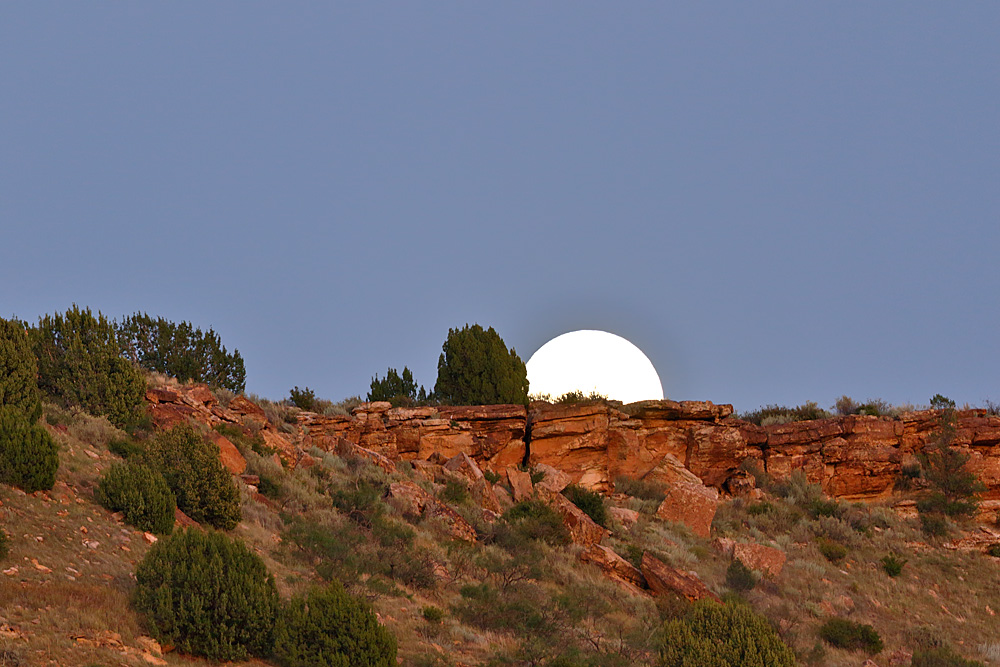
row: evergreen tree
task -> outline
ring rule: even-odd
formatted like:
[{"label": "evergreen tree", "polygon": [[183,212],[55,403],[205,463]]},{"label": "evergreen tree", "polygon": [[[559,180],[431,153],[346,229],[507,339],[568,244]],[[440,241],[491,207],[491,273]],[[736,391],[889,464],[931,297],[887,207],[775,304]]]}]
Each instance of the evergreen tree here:
[{"label": "evergreen tree", "polygon": [[42,425],[30,423],[19,409],[12,406],[2,406],[0,410],[0,482],[16,486],[29,493],[40,490],[52,489],[55,481],[55,475],[59,465],[58,446]]},{"label": "evergreen tree", "polygon": [[939,429],[936,435],[929,441],[922,459],[925,477],[931,486],[930,496],[919,501],[917,506],[921,514],[931,515],[935,514],[949,516],[970,516],[976,513],[978,505],[978,494],[985,490],[984,486],[967,466],[971,456],[952,446],[957,434],[957,416],[953,407],[945,407],[939,418]]},{"label": "evergreen tree", "polygon": [[95,315],[88,309],[82,309],[75,305],[64,314],[45,315],[29,334],[38,364],[38,383],[41,390],[65,405],[77,405],[94,414],[105,415],[116,426],[126,429],[133,427],[142,419],[144,413],[143,398],[145,391],[145,380],[137,367],[122,357],[114,326],[102,313]]},{"label": "evergreen tree", "polygon": [[455,405],[527,404],[528,382],[525,364],[513,349],[509,350],[502,339],[492,327],[487,330],[476,324],[462,329],[450,329],[438,362],[438,376],[434,391],[437,398],[445,403]]},{"label": "evergreen tree", "polygon": [[396,407],[413,404],[414,402],[426,400],[426,392],[422,386],[418,392],[416,383],[410,370],[405,365],[401,376],[393,367],[388,369],[385,378],[380,379],[377,374],[372,379],[369,392],[367,396],[367,401],[388,401]]},{"label": "evergreen tree", "polygon": [[243,360],[238,350],[228,353],[219,336],[211,327],[205,332],[186,321],[175,323],[160,317],[154,319],[146,313],[137,313],[122,321],[117,327],[117,335],[126,357],[146,369],[164,373],[184,382],[188,381],[203,382],[215,387],[225,388],[239,394],[244,391],[246,374]]},{"label": "evergreen tree", "polygon": [[41,413],[40,395],[37,384],[37,362],[32,352],[29,338],[22,322],[0,319],[0,408],[7,407],[18,410],[30,424],[37,421]]}]

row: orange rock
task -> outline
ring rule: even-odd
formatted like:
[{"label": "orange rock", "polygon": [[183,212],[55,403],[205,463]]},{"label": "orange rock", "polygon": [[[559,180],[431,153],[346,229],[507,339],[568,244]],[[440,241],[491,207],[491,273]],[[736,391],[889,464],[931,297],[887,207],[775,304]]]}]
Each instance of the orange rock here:
[{"label": "orange rock", "polygon": [[747,567],[753,570],[763,572],[772,577],[777,577],[781,573],[786,561],[786,555],[779,549],[754,543],[735,543],[732,549],[733,558],[739,560]]},{"label": "orange rock", "polygon": [[395,482],[390,485],[386,495],[387,500],[406,514],[412,516],[428,516],[441,521],[447,528],[450,535],[455,538],[470,542],[475,542],[477,538],[477,532],[470,524],[455,511],[429,494],[417,485],[410,482]]},{"label": "orange rock", "polygon": [[186,401],[197,406],[203,406],[210,407],[218,402],[206,384],[198,384],[189,388],[184,391],[184,397]]},{"label": "orange rock", "polygon": [[529,473],[520,470],[514,467],[507,467],[506,474],[513,493],[514,502],[518,502],[529,499],[533,496],[533,487]]},{"label": "orange rock", "polygon": [[626,583],[638,589],[642,589],[647,587],[645,578],[639,570],[611,549],[598,544],[591,544],[580,555],[581,561],[597,565],[610,578]]},{"label": "orange rock", "polygon": [[569,532],[571,540],[575,543],[587,546],[600,543],[609,532],[596,523],[585,513],[562,494],[538,488],[538,496],[549,504],[560,513]]},{"label": "orange rock", "polygon": [[706,598],[721,602],[721,599],[706,586],[694,572],[682,572],[665,564],[648,553],[643,553],[640,570],[651,590],[657,595],[679,595],[691,601],[695,601]]},{"label": "orange rock", "polygon": [[246,469],[246,460],[232,442],[222,435],[214,431],[209,431],[209,438],[218,446],[220,459],[224,466],[234,475],[241,475]]},{"label": "orange rock", "polygon": [[268,423],[265,411],[242,395],[238,395],[229,402],[227,409],[231,412],[262,425]]},{"label": "orange rock", "polygon": [[625,530],[629,530],[638,522],[639,516],[639,512],[637,511],[619,507],[609,507],[608,512],[612,518],[622,525]]},{"label": "orange rock", "polygon": [[200,527],[200,524],[192,519],[177,507],[175,510],[175,525],[183,528],[196,527]]},{"label": "orange rock", "polygon": [[719,495],[717,490],[706,486],[674,457],[668,454],[655,469],[651,471],[642,479],[654,481],[666,487],[666,497],[657,510],[657,517],[686,525],[698,536],[709,537],[711,530],[711,524],[717,509]]},{"label": "orange rock", "polygon": [[534,471],[543,473],[543,477],[536,485],[554,493],[559,493],[572,483],[569,475],[551,466],[544,463],[539,463],[534,466]]}]

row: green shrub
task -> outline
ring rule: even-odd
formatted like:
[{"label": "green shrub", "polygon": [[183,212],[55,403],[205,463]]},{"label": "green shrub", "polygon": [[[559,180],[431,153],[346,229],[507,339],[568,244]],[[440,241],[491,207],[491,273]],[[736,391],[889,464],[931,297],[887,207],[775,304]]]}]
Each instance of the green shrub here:
[{"label": "green shrub", "polygon": [[412,374],[412,372],[405,366],[401,375],[393,368],[388,369],[385,377],[380,379],[377,374],[372,378],[369,392],[367,396],[367,401],[389,401],[394,407],[407,406],[428,401],[427,393],[423,386],[418,389]]},{"label": "green shrub", "polygon": [[162,474],[176,497],[177,506],[194,520],[207,523],[217,528],[230,530],[236,526],[241,518],[239,492],[230,474],[220,461],[218,446],[202,437],[192,426],[180,425],[151,439],[143,460]]},{"label": "green shrub", "polygon": [[24,324],[20,322],[0,318],[0,408],[6,407],[18,410],[29,424],[36,422],[41,414],[40,394],[37,383],[37,363]]},{"label": "green shrub", "polygon": [[127,438],[114,438],[108,442],[108,448],[110,452],[124,459],[141,458],[145,450],[143,446],[134,440]]},{"label": "green shrub", "polygon": [[731,667],[737,665],[741,667],[792,667],[796,664],[794,653],[784,644],[765,618],[744,604],[736,602],[724,605],[708,600],[695,602],[683,617],[666,621],[661,630],[658,666],[663,667]]},{"label": "green shrub", "polygon": [[760,501],[746,505],[745,510],[749,516],[759,516],[770,513],[775,509],[769,501]]},{"label": "green shrub", "polygon": [[814,498],[804,502],[804,508],[814,520],[823,517],[840,517],[843,511],[842,506],[836,500],[824,498]]},{"label": "green shrub", "polygon": [[894,578],[900,575],[904,566],[908,560],[904,559],[901,559],[892,554],[883,557],[880,562],[887,575]]},{"label": "green shrub", "polygon": [[844,558],[848,552],[847,548],[843,545],[835,541],[821,537],[816,540],[817,546],[821,554],[830,562],[838,562]]},{"label": "green shrub", "polygon": [[727,569],[726,576],[726,585],[735,592],[745,592],[753,589],[758,584],[758,578],[755,573],[738,559],[733,559]]},{"label": "green shrub", "polygon": [[946,537],[950,532],[950,524],[946,516],[939,514],[925,514],[920,515],[921,528],[926,535],[933,537]]},{"label": "green shrub", "polygon": [[204,332],[187,322],[173,323],[161,317],[155,319],[144,313],[137,313],[122,321],[117,327],[117,338],[126,358],[146,369],[167,374],[184,382],[192,381],[206,383],[213,387],[227,389],[235,393],[242,393],[245,389],[245,371],[244,362],[238,350],[230,354],[222,344],[219,336],[210,328]]},{"label": "green shrub", "polygon": [[993,557],[1000,558],[1000,543],[996,543],[989,545],[986,549],[986,553]]},{"label": "green shrub", "polygon": [[366,605],[348,595],[338,583],[322,589],[314,589],[305,597],[295,597],[282,610],[275,631],[275,658],[284,667],[396,667],[396,640],[377,620],[373,611]]},{"label": "green shrub", "polygon": [[517,535],[529,540],[540,540],[553,545],[563,545],[569,543],[569,534],[561,515],[554,509],[540,500],[525,500],[517,503],[503,514],[504,523],[510,526]]},{"label": "green shrub", "polygon": [[16,486],[29,493],[52,488],[55,482],[55,475],[59,465],[58,446],[43,426],[29,422],[21,409],[11,406],[0,407],[0,482]]},{"label": "green shrub", "polygon": [[575,484],[571,484],[564,489],[562,493],[575,505],[592,519],[597,524],[603,526],[607,526],[607,513],[603,497],[598,493],[586,489]]},{"label": "green shrub", "polygon": [[272,629],[279,605],[276,587],[262,560],[241,542],[219,533],[191,529],[178,531],[154,544],[136,570],[136,586],[133,602],[135,608],[142,615],[151,634],[163,644],[172,644],[185,653],[202,655],[214,660],[241,660],[250,655],[265,656],[270,654],[273,646]]},{"label": "green shrub", "polygon": [[967,660],[957,653],[949,646],[944,646],[940,647],[914,650],[911,662],[911,667],[985,667],[984,663],[973,660]]},{"label": "green shrub", "polygon": [[446,502],[456,504],[463,504],[469,500],[469,494],[465,485],[455,480],[448,480],[440,494],[441,499]]},{"label": "green shrub", "polygon": [[290,393],[289,401],[295,406],[306,411],[313,411],[316,404],[316,397],[314,391],[306,387],[300,390],[298,386],[294,386]]},{"label": "green shrub", "polygon": [[919,463],[910,463],[902,466],[894,485],[897,490],[906,491],[915,487],[918,481],[923,475],[922,469]]},{"label": "green shrub", "polygon": [[5,559],[9,554],[9,539],[5,531],[0,526],[0,560]]},{"label": "green shrub", "polygon": [[145,414],[144,402],[145,380],[140,370],[132,363],[121,356],[122,352],[113,324],[100,312],[95,317],[89,308],[82,310],[75,305],[64,314],[45,315],[29,333],[34,353],[38,362],[38,383],[40,389],[64,405],[78,405],[93,414],[106,416],[115,426],[127,430],[141,423]]},{"label": "green shrub", "polygon": [[423,619],[431,623],[439,623],[443,620],[444,614],[443,610],[435,606],[424,606],[421,611]]},{"label": "green shrub", "polygon": [[862,624],[841,618],[831,618],[819,628],[819,634],[822,639],[834,647],[852,650],[862,650],[871,655],[879,653],[883,648],[883,642],[875,629],[870,625]]},{"label": "green shrub", "polygon": [[477,324],[459,329],[450,329],[438,362],[438,375],[434,390],[436,398],[447,404],[458,405],[512,404],[526,405],[528,401],[528,382],[525,364],[513,349],[508,350],[503,340],[492,327],[487,330]]},{"label": "green shrub", "polygon": [[482,471],[485,478],[490,483],[495,485],[501,481],[501,475],[489,469],[486,469]]},{"label": "green shrub", "polygon": [[125,522],[140,530],[153,532],[159,534],[169,534],[174,527],[175,498],[163,476],[143,464],[125,463],[112,466],[102,477],[95,492],[95,499],[107,509],[113,512],[122,512]]}]

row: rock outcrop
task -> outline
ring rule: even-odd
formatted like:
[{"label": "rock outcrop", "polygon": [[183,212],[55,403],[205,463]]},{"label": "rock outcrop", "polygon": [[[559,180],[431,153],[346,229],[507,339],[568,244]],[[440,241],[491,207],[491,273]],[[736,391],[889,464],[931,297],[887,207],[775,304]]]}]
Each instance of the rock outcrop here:
[{"label": "rock outcrop", "polygon": [[678,595],[691,601],[695,601],[706,598],[721,602],[720,598],[706,586],[694,572],[683,572],[667,565],[648,553],[643,553],[640,570],[650,589],[657,595]]},{"label": "rock outcrop", "polygon": [[[383,457],[379,462],[432,460],[439,465],[462,454],[480,469],[507,475],[516,502],[534,493],[528,474],[516,469],[524,463],[545,474],[537,486],[556,493],[570,483],[606,492],[612,491],[617,477],[662,482],[672,502],[661,507],[661,516],[687,524],[703,535],[711,521],[715,490],[745,496],[755,493],[753,478],[742,467],[748,460],[779,480],[800,469],[830,497],[854,500],[880,499],[891,495],[903,465],[916,461],[938,431],[940,411],[929,410],[907,413],[898,418],[851,416],[760,427],[734,418],[731,406],[702,401],[650,401],[618,407],[598,402],[579,405],[533,403],[529,410],[516,405],[394,408],[387,402],[364,403],[349,415],[328,416],[299,411],[293,434],[268,421],[265,411],[240,395],[223,408],[204,385],[153,387],[146,393],[153,421],[163,429],[190,419],[212,426],[225,422],[258,432],[288,467],[311,462],[303,453],[314,446],[327,451],[343,450],[345,442]],[[987,414],[985,410],[959,410],[954,445],[970,455],[970,467],[987,487],[984,520],[990,520],[1000,499],[1000,416]],[[496,512],[485,484],[471,490]],[[241,465],[233,456],[227,464],[235,472]]]}]

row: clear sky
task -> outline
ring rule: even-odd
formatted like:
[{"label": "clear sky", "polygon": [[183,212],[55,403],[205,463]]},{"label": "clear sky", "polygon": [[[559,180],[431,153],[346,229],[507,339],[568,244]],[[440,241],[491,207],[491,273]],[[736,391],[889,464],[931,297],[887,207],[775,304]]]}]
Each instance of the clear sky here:
[{"label": "clear sky", "polygon": [[0,14],[0,314],[32,320],[78,302],[116,318],[140,310],[213,328],[246,358],[249,391],[278,400],[297,384],[333,400],[366,392],[372,375],[405,365],[430,389],[447,329],[474,322],[493,327],[525,360],[548,339],[572,329],[605,329],[635,342],[656,365],[667,397],[732,402],[738,410],[815,400],[827,407],[840,395],[925,404],[934,392],[974,404],[1000,395],[1000,2],[893,2],[629,3],[593,2],[283,3],[199,2],[156,3],[3,3]]}]

